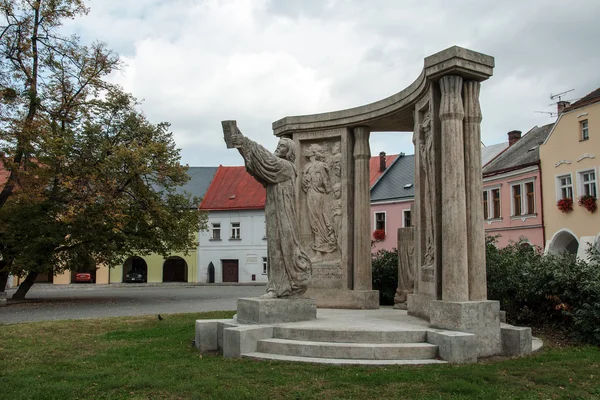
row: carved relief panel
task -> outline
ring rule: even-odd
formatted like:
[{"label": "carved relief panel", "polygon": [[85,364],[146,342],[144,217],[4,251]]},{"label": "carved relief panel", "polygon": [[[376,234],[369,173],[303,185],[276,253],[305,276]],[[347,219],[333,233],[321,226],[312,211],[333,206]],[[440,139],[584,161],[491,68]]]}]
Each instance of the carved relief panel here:
[{"label": "carved relief panel", "polygon": [[345,129],[328,131],[303,133],[293,136],[299,150],[296,162],[298,170],[298,202],[300,234],[301,241],[313,264],[313,278],[310,286],[320,288],[347,288],[349,259],[347,246],[349,221],[348,214],[348,150],[348,139]]},{"label": "carved relief panel", "polygon": [[415,145],[415,214],[416,228],[415,243],[416,264],[415,292],[432,298],[439,298],[441,287],[441,244],[440,231],[441,215],[440,192],[441,162],[440,155],[439,120],[433,117],[437,115],[435,90],[432,88],[429,96],[420,101],[415,108],[415,127],[413,140]]}]

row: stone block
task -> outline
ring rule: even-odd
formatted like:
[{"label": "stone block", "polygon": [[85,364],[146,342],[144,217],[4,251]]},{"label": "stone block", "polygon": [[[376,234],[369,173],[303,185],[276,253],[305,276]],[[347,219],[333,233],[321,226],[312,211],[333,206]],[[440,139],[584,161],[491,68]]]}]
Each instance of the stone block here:
[{"label": "stone block", "polygon": [[273,323],[296,322],[316,319],[316,302],[314,299],[302,298],[284,298],[272,299],[250,298],[238,298],[237,317],[237,321],[241,323],[252,324],[268,324]]},{"label": "stone block", "polygon": [[499,316],[500,320],[500,322],[505,324],[506,322],[506,311],[502,311],[501,309]]},{"label": "stone block", "polygon": [[196,320],[195,327],[195,345],[198,350],[202,352],[207,351],[215,351],[219,350],[218,339],[219,333],[218,331],[219,323],[231,322],[234,320],[226,319],[220,320],[214,319],[212,320]]},{"label": "stone block", "polygon": [[408,314],[414,316],[428,320],[430,319],[430,303],[432,300],[430,297],[417,294],[409,294],[407,297],[407,306]]},{"label": "stone block", "polygon": [[7,293],[5,292],[0,292],[0,307],[6,307],[7,305]]},{"label": "stone block", "polygon": [[482,357],[500,354],[502,350],[500,334],[499,301],[482,301],[454,302],[435,300],[430,303],[430,324],[432,328],[437,328],[470,333],[477,335],[478,348],[478,357]]},{"label": "stone block", "polygon": [[501,332],[502,354],[509,356],[518,356],[528,354],[533,351],[532,344],[532,335],[531,328],[527,327],[518,327],[502,324],[501,328]]},{"label": "stone block", "polygon": [[257,352],[257,344],[259,340],[268,339],[273,338],[273,327],[269,326],[252,326],[247,325],[243,326],[230,327],[223,329],[223,356],[226,358],[240,358],[243,354]]},{"label": "stone block", "polygon": [[429,343],[437,345],[440,358],[448,362],[460,364],[477,362],[477,337],[475,334],[469,333],[449,331],[427,331],[427,340]]},{"label": "stone block", "polygon": [[318,308],[360,309],[379,309],[379,291],[375,290],[357,290],[335,289],[309,288],[306,294],[309,297],[315,299]]}]

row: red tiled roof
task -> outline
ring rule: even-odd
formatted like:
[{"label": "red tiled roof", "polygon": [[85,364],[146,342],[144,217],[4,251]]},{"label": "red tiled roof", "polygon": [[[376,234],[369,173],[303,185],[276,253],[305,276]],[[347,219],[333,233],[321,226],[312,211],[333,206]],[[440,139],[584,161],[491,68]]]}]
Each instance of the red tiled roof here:
[{"label": "red tiled roof", "polygon": [[260,209],[264,208],[266,199],[266,189],[252,177],[246,170],[244,166],[235,166],[231,167],[219,166],[207,191],[200,206],[200,209],[209,210],[256,209]]},{"label": "red tiled roof", "polygon": [[[265,208],[266,194],[265,188],[252,177],[246,170],[244,166],[219,166],[207,191],[200,205],[200,209],[209,211],[261,209]],[[373,156],[370,160],[370,187],[381,177],[382,173],[379,169],[380,165],[379,156]],[[399,155],[387,155],[386,164],[388,168]]]},{"label": "red tiled roof", "polygon": [[600,102],[600,87],[592,92],[585,96],[580,99],[572,104],[563,111],[564,112],[570,111],[579,108],[596,103],[596,102]]},{"label": "red tiled roof", "polygon": [[[384,171],[380,171],[380,156],[372,156],[370,160],[370,187],[372,187],[382,175]],[[389,167],[398,156],[397,154],[395,155],[386,155],[386,167],[390,168]]]}]

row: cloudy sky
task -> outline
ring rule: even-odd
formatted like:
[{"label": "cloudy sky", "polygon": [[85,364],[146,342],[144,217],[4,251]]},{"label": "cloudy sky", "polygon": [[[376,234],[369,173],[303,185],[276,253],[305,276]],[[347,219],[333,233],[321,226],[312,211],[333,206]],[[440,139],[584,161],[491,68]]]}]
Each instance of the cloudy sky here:
[{"label": "cloudy sky", "polygon": [[[271,148],[277,144],[271,130],[272,122],[285,116],[330,111],[366,104],[389,96],[403,89],[415,80],[423,67],[423,58],[453,45],[457,45],[494,56],[496,61],[494,76],[482,85],[481,101],[483,114],[482,139],[486,145],[506,141],[506,132],[516,129],[525,132],[535,125],[543,125],[555,121],[550,116],[536,111],[556,111],[549,94],[575,89],[563,99],[579,98],[600,86],[599,22],[600,0],[505,0],[501,1],[465,0],[441,1],[427,0],[157,0],[91,0],[89,15],[68,23],[66,30],[78,33],[84,42],[104,41],[121,56],[127,66],[110,78],[143,101],[142,109],[152,122],[169,121],[177,143],[182,150],[182,162],[193,166],[242,165],[242,158],[233,150],[225,150],[219,121],[234,118],[245,134]],[[372,153],[413,153],[411,133],[372,133],[370,144]]]}]

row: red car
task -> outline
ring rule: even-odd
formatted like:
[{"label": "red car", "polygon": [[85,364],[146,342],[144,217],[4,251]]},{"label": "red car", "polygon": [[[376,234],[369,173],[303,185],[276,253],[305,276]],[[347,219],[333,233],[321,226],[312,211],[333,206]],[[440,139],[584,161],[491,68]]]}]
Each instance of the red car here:
[{"label": "red car", "polygon": [[90,283],[94,283],[94,280],[91,273],[87,272],[83,272],[81,273],[77,273],[75,277],[75,282],[81,283],[85,282]]}]

